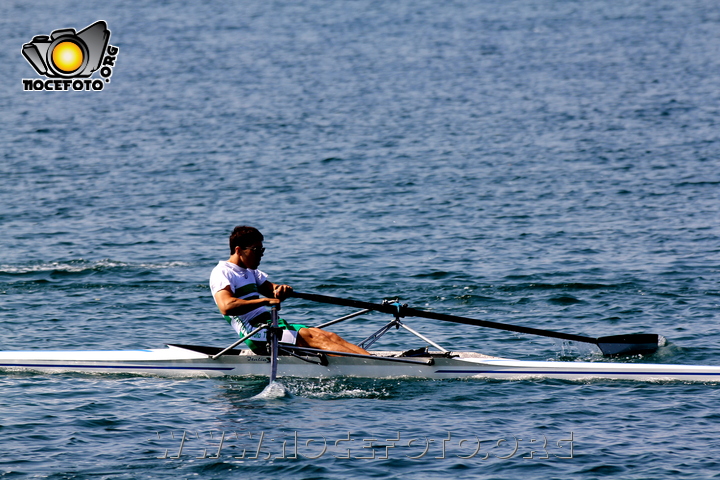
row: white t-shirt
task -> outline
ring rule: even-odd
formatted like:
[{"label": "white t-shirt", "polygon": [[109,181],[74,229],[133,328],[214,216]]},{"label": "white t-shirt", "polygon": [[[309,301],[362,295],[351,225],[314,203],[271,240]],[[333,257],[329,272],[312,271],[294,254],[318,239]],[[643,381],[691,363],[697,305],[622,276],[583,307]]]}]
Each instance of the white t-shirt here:
[{"label": "white t-shirt", "polygon": [[[243,268],[233,263],[226,261],[221,261],[212,271],[210,277],[210,286],[213,298],[218,291],[230,286],[234,297],[248,300],[260,297],[258,288],[267,280],[267,276],[263,271]],[[269,319],[269,312],[263,305],[253,310],[239,316],[224,316],[240,336],[245,336],[260,324],[260,321],[265,321]],[[266,333],[264,330],[252,337],[252,340],[261,341],[266,341]]]}]

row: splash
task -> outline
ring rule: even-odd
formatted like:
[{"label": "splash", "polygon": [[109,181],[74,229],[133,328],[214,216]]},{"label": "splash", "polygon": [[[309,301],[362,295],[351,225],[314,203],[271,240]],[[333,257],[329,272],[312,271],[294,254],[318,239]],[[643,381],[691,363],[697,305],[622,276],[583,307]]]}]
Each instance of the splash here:
[{"label": "splash", "polygon": [[310,398],[321,399],[360,398],[389,398],[392,394],[393,387],[399,384],[400,380],[365,379],[343,378],[311,379],[302,379],[288,378],[286,380],[288,387],[294,395]]},{"label": "splash", "polygon": [[269,383],[260,393],[252,397],[252,399],[269,400],[292,397],[292,393],[280,382],[275,381]]}]

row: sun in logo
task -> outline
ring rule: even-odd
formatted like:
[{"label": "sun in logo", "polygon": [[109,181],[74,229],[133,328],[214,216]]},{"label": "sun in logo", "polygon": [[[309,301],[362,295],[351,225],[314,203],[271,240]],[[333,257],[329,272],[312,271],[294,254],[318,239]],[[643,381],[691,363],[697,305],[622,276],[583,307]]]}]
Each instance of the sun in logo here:
[{"label": "sun in logo", "polygon": [[68,73],[76,71],[82,66],[84,58],[82,49],[75,43],[70,41],[65,41],[56,45],[52,53],[52,61],[55,66],[62,71]]}]

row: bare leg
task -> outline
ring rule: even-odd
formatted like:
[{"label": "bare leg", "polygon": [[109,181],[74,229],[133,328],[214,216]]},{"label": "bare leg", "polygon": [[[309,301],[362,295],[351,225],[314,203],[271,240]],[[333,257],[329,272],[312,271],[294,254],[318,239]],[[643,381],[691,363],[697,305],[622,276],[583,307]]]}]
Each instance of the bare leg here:
[{"label": "bare leg", "polygon": [[333,351],[371,355],[367,351],[343,339],[337,334],[317,328],[301,328],[298,333],[298,340],[297,345]]}]

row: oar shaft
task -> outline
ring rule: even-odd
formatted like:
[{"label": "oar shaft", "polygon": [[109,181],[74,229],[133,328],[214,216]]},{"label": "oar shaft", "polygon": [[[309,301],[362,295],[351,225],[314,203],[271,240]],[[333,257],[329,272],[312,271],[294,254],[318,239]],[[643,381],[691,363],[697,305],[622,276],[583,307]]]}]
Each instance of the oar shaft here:
[{"label": "oar shaft", "polygon": [[390,305],[378,304],[350,299],[346,299],[316,294],[302,293],[294,291],[291,296],[303,299],[320,303],[332,304],[341,306],[354,307],[371,310],[379,311],[385,313],[393,314],[397,309]]},{"label": "oar shaft", "polygon": [[422,311],[411,308],[405,308],[400,311],[406,316],[412,316],[439,320],[471,325],[521,333],[529,334],[587,343],[597,343],[595,338],[572,334],[551,331],[528,327],[507,324],[496,322],[470,318],[439,313]]},{"label": "oar shaft", "polygon": [[656,334],[641,334],[619,335],[597,338],[557,332],[490,321],[424,311],[393,304],[376,304],[362,301],[312,294],[294,292],[292,296],[317,302],[374,310],[400,317],[414,316],[490,328],[578,342],[594,344],[607,356],[653,353],[658,347],[665,344],[665,338]]},{"label": "oar shaft", "polygon": [[271,310],[271,326],[268,330],[268,341],[270,353],[270,357],[271,369],[269,379],[270,383],[274,382],[277,376],[278,354],[278,317],[279,319],[278,312],[279,306],[274,305]]},{"label": "oar shaft", "polygon": [[[550,331],[489,321],[425,311],[404,307],[399,312],[401,316],[412,316],[439,320],[484,327],[496,329],[556,338],[571,341],[597,344],[597,339],[584,336]],[[379,304],[349,299],[345,299],[316,294],[293,292],[292,296],[308,300],[323,303],[374,310],[390,314],[398,313],[396,306],[388,304]]]}]

